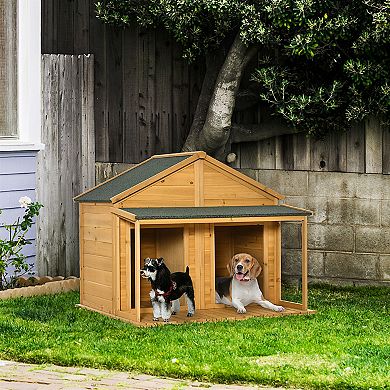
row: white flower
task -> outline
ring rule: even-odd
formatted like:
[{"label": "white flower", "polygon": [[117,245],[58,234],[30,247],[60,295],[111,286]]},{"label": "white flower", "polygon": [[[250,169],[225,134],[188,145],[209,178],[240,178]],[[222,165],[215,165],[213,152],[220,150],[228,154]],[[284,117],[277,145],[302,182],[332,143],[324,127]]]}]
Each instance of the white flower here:
[{"label": "white flower", "polygon": [[174,358],[170,361],[173,363],[177,363],[178,361],[178,359]]},{"label": "white flower", "polygon": [[31,198],[27,197],[28,196],[24,196],[19,199],[20,207],[24,208],[28,208],[28,207],[32,202]]}]

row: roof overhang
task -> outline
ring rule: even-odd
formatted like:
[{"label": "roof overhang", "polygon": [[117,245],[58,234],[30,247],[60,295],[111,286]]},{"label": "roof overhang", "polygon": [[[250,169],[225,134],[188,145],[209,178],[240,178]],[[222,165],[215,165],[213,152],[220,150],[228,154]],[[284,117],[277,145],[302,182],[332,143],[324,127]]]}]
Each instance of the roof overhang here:
[{"label": "roof overhang", "polygon": [[112,212],[122,218],[132,222],[139,221],[141,225],[166,225],[170,224],[209,223],[255,223],[283,221],[302,221],[313,213],[311,211],[297,208],[287,205],[273,206],[239,206],[203,207],[170,207],[148,208],[137,208],[115,209]]}]

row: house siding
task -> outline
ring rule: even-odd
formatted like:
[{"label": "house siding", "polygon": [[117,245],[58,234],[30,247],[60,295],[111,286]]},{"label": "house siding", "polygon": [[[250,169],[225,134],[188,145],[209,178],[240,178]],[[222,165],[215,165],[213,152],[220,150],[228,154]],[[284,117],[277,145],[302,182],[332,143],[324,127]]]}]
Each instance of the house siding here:
[{"label": "house siding", "polygon": [[[21,208],[18,201],[21,196],[29,196],[34,202],[36,198],[35,190],[36,186],[36,159],[37,151],[0,152],[0,208],[2,212],[0,216],[0,239],[5,239],[8,234],[3,224],[9,224],[15,222],[18,217],[22,217],[25,210]],[[36,227],[35,220],[33,225],[29,230],[26,237],[31,241],[30,245],[25,246],[23,252],[27,257],[26,261],[34,266],[33,271],[35,271],[36,257]]]}]

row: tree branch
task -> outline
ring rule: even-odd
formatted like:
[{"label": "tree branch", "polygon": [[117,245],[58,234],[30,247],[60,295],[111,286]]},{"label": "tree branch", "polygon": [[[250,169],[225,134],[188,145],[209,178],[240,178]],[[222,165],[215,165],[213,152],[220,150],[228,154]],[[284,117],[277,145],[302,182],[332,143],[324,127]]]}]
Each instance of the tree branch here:
[{"label": "tree branch", "polygon": [[245,124],[233,124],[231,127],[231,143],[235,143],[265,140],[269,138],[286,134],[292,134],[300,132],[291,127],[286,126],[286,125],[279,121],[274,119],[271,119],[266,122],[267,123],[243,125]]}]

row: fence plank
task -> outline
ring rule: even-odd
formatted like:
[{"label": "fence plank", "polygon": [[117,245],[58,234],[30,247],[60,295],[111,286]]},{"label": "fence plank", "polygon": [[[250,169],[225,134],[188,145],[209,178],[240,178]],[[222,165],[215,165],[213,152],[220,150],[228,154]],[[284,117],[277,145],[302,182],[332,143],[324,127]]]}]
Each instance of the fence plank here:
[{"label": "fence plank", "polygon": [[137,114],[139,93],[137,66],[138,62],[138,58],[136,54],[139,50],[138,45],[138,27],[133,23],[124,33],[123,38],[123,53],[134,53],[134,55],[124,55],[123,62],[123,107],[124,113],[123,117],[124,149],[123,155],[124,161],[131,161],[136,163],[140,162],[140,150],[138,133],[139,135],[139,130]]},{"label": "fence plank", "polygon": [[347,142],[346,134],[342,132],[333,132],[327,137],[327,141],[329,145],[328,170],[329,171],[338,171],[345,172],[347,168],[346,154]]},{"label": "fence plank", "polygon": [[293,142],[294,152],[293,156],[294,160],[294,170],[310,170],[310,139],[303,133],[293,134]]},{"label": "fence plank", "polygon": [[388,126],[383,128],[383,148],[382,169],[382,173],[385,174],[390,174],[390,126],[389,128]]},{"label": "fence plank", "polygon": [[122,29],[111,27],[113,26],[108,26],[106,32],[108,40],[106,62],[107,71],[110,76],[106,81],[107,94],[106,105],[106,110],[108,122],[109,159],[109,161],[116,162],[123,161],[123,132],[122,109],[122,94],[117,92],[122,90]]},{"label": "fence plank", "polygon": [[365,144],[364,139],[364,124],[360,123],[356,123],[347,133],[347,144],[346,148],[347,150],[346,154],[347,166],[347,172],[352,172],[365,173],[365,153],[364,148]]},{"label": "fence plank", "polygon": [[382,148],[382,143],[383,133],[379,118],[369,117],[365,122],[365,173],[382,173],[382,161],[383,157]]},{"label": "fence plank", "polygon": [[94,55],[94,73],[95,81],[94,85],[95,107],[94,111],[95,115],[95,129],[96,133],[95,137],[96,157],[99,161],[109,161],[108,118],[106,103],[107,97],[107,83],[108,71],[106,65],[106,27],[101,21],[96,18],[95,14],[90,13],[90,48]]},{"label": "fence plank", "polygon": [[78,213],[77,206],[73,202],[73,197],[94,184],[94,164],[95,158],[94,147],[93,104],[93,56],[47,55],[43,55],[42,59],[43,77],[42,105],[43,109],[42,140],[45,144],[45,150],[38,155],[37,176],[37,199],[45,205],[37,221],[38,233],[37,248],[38,270],[39,274],[59,275],[78,274]]}]

